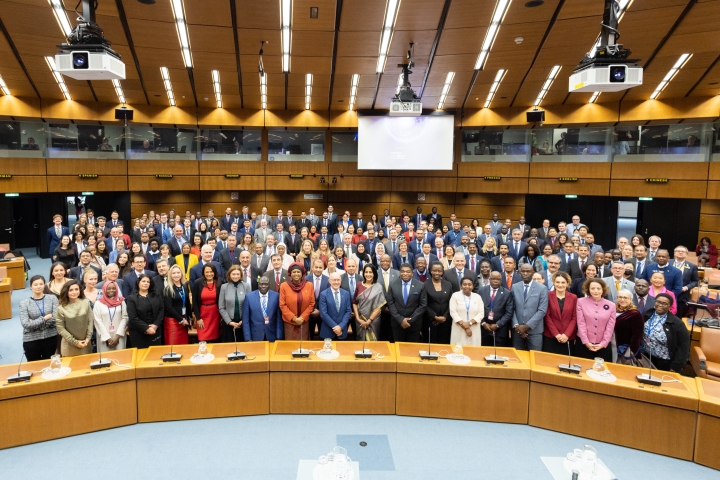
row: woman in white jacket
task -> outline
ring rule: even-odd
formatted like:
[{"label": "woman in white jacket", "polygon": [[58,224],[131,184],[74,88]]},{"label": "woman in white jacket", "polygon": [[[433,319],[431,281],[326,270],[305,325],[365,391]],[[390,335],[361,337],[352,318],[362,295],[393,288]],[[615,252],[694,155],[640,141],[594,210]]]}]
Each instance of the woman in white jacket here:
[{"label": "woman in white jacket", "polygon": [[103,286],[102,290],[102,294],[98,296],[93,308],[94,322],[97,338],[97,345],[98,351],[104,352],[126,349],[126,330],[128,323],[127,307],[116,282],[112,281],[106,281]]},{"label": "woman in white jacket", "polygon": [[481,297],[476,293],[473,292],[473,280],[467,277],[462,279],[461,290],[453,294],[450,299],[450,313],[453,323],[451,333],[450,344],[472,345],[481,346],[481,322],[484,317],[484,304]]}]

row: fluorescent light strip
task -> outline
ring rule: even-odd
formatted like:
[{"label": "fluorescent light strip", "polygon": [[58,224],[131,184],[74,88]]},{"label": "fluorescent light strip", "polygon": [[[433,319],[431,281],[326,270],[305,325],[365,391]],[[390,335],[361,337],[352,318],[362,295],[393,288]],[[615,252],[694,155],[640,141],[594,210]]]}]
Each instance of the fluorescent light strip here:
[{"label": "fluorescent light strip", "polygon": [[4,95],[8,96],[12,95],[11,94],[3,78],[0,75],[0,89]]},{"label": "fluorescent light strip", "polygon": [[679,71],[689,60],[692,56],[692,54],[686,54],[681,55],[674,65],[667,74],[649,98],[652,100],[656,99],[659,95],[665,88]]},{"label": "fluorescent light strip", "polygon": [[220,81],[219,72],[218,70],[213,70],[211,71],[213,85],[217,108],[222,108],[222,101]]},{"label": "fluorescent light strip", "polygon": [[590,99],[588,103],[591,104],[595,103],[598,97],[600,96],[601,92],[594,92]]},{"label": "fluorescent light strip", "polygon": [[56,19],[65,37],[69,37],[72,32],[73,28],[70,23],[67,13],[63,6],[62,2],[59,0],[48,0],[53,10]]},{"label": "fluorescent light strip", "polygon": [[306,101],[305,109],[310,111],[311,102],[313,75],[308,73],[306,74],[305,93],[305,103]]},{"label": "fluorescent light strip", "polygon": [[381,37],[380,46],[376,70],[376,73],[382,73],[384,70],[388,52],[392,37],[395,23],[400,4],[400,0],[387,0],[386,11]]},{"label": "fluorescent light strip", "polygon": [[490,105],[499,86],[505,75],[508,70],[500,69],[497,73],[493,82],[483,108],[488,108]]},{"label": "fluorescent light strip", "polygon": [[[632,4],[633,0],[619,0],[619,5],[618,24],[623,19],[624,14],[631,4]],[[599,35],[594,45],[589,53],[591,57],[594,57],[596,52],[600,45],[600,35]],[[601,92],[594,92],[590,99],[588,103],[593,105],[599,96],[600,96]]]},{"label": "fluorescent light strip", "polygon": [[359,74],[353,74],[351,82],[351,90],[350,99],[349,110],[353,110],[356,100],[357,95],[357,91],[359,84]]},{"label": "fluorescent light strip", "polygon": [[66,100],[71,100],[71,97],[62,76],[58,73],[56,69],[56,65],[53,57],[47,56],[45,59],[54,77]]},{"label": "fluorescent light strip", "polygon": [[171,106],[175,106],[176,105],[173,91],[169,76],[169,70],[165,67],[160,67],[162,79],[168,96],[169,101]]},{"label": "fluorescent light strip", "polygon": [[539,106],[553,83],[562,67],[556,64],[552,69],[545,82],[536,100],[533,105],[535,107]]},{"label": "fluorescent light strip", "polygon": [[186,68],[191,68],[193,65],[193,61],[190,46],[189,34],[185,14],[183,0],[171,0],[172,10],[175,18],[177,31],[181,48],[182,57]]},{"label": "fluorescent light strip", "polygon": [[261,103],[261,107],[263,110],[267,109],[267,73],[260,73],[260,83]]},{"label": "fluorescent light strip", "polygon": [[486,62],[488,56],[499,30],[501,24],[511,2],[511,0],[497,0],[491,21],[487,31],[479,54],[474,69],[477,70],[482,70]]},{"label": "fluorescent light strip", "polygon": [[438,106],[438,109],[443,109],[444,103],[454,78],[455,72],[448,72],[442,91],[440,99]]},{"label": "fluorescent light strip", "polygon": [[292,12],[292,0],[280,0],[281,18],[281,36],[282,58],[282,64],[283,72],[289,72],[290,70],[291,32]]},{"label": "fluorescent light strip", "polygon": [[120,103],[124,105],[126,103],[123,91],[120,83],[118,79],[114,79],[113,78],[112,83],[114,87]]}]

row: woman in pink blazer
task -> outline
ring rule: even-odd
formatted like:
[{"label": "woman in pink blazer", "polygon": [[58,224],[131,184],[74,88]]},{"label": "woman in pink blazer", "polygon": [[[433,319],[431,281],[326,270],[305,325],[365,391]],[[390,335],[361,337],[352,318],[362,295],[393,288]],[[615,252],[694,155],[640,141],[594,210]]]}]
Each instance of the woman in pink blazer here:
[{"label": "woman in pink blazer", "polygon": [[543,342],[542,351],[550,353],[568,355],[568,345],[572,351],[576,339],[577,321],[577,296],[567,290],[571,279],[566,272],[557,272],[552,278],[554,289],[548,293],[548,303],[547,310],[544,320]]},{"label": "woman in pink blazer", "polygon": [[579,341],[576,342],[576,356],[590,359],[601,357],[607,362],[612,362],[612,350],[610,345],[616,320],[616,307],[614,303],[603,298],[608,294],[608,288],[603,280],[599,278],[593,278],[587,280],[583,286],[583,291],[587,297],[577,300],[577,321]]}]

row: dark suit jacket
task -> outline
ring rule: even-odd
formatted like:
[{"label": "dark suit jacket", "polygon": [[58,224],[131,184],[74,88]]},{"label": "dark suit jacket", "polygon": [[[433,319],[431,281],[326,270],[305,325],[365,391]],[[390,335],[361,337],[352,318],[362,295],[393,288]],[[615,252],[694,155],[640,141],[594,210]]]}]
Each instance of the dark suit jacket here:
[{"label": "dark suit jacket", "polygon": [[503,263],[504,259],[502,259],[500,255],[493,257],[491,260],[492,271],[502,272],[504,271],[504,267]]},{"label": "dark suit jacket", "polygon": [[302,228],[307,228],[309,233],[310,227],[311,229],[312,223],[309,219],[305,218],[306,219],[298,218],[296,222],[297,232],[298,234]]},{"label": "dark suit jacket", "polygon": [[517,264],[524,251],[527,246],[527,242],[521,241],[519,243],[519,252],[515,252],[515,242],[511,239],[508,243],[509,250],[508,254],[514,258]]},{"label": "dark suit jacket", "polygon": [[[270,257],[264,253],[263,252],[262,257],[259,269],[260,271],[265,272],[267,269],[270,261]],[[255,266],[257,269],[257,254],[252,254],[251,257],[251,265]]]},{"label": "dark suit jacket", "polygon": [[[560,270],[568,272],[568,269],[567,254],[563,251],[562,251],[557,255],[560,257],[561,263]],[[573,253],[572,255],[572,259],[576,259],[578,257],[577,253]]]},{"label": "dark suit jacket", "polygon": [[[270,289],[274,291],[278,291],[280,287],[276,285],[275,278],[275,270],[271,270],[263,273],[262,276],[270,280]],[[280,278],[282,283],[287,281],[287,269],[282,269]]]},{"label": "dark suit jacket", "polygon": [[[134,269],[127,274],[123,277],[122,293],[125,298],[129,297],[135,290],[138,278]],[[144,270],[145,274],[152,278],[158,275],[156,273],[149,270]],[[160,295],[160,293],[157,294]]]},{"label": "dark suit jacket", "polygon": [[[400,266],[404,263],[399,251],[393,255],[392,260],[392,268],[393,268],[399,271],[400,270]],[[414,267],[414,255],[408,251],[406,255],[407,264],[408,263]]]},{"label": "dark suit jacket", "polygon": [[[352,295],[342,288],[339,289],[340,303],[340,309],[336,308],[333,290],[330,288],[322,292],[319,297],[319,308],[321,321],[319,334],[320,338],[343,339],[347,337],[349,320],[352,312]],[[341,330],[341,334],[337,336],[332,329],[336,326],[340,326]]]},{"label": "dark suit jacket", "polygon": [[229,232],[231,227],[231,223],[235,223],[235,217],[232,215],[229,216],[223,215],[220,218],[220,224],[221,230],[225,230]]},{"label": "dark suit jacket", "polygon": [[424,284],[413,278],[410,285],[407,303],[403,301],[403,281],[399,278],[390,284],[386,297],[391,317],[391,319],[399,324],[406,318],[410,318],[410,329],[415,330],[421,329],[423,319],[427,304],[427,294],[424,287]]},{"label": "dark suit jacket", "polygon": [[518,229],[522,231],[523,233],[523,239],[527,238],[529,236],[531,228],[529,225],[525,224],[523,225],[517,224],[517,225],[512,228],[514,229]]},{"label": "dark suit jacket", "polygon": [[[580,267],[580,260],[578,256],[572,260],[566,267],[566,272],[570,274],[572,280],[584,277],[583,273]],[[591,259],[589,257],[585,259],[586,264],[590,263]]]},{"label": "dark suit jacket", "polygon": [[[289,232],[289,227],[290,225],[294,225],[297,230],[297,218],[293,217],[292,219],[289,219],[286,215],[283,219],[282,224],[283,222],[284,232],[290,233]],[[298,234],[299,236],[299,232],[295,232]]]},{"label": "dark suit jacket", "polygon": [[[453,293],[461,290],[461,287],[459,283],[456,268],[445,270],[443,276],[447,281],[451,283]],[[472,271],[467,268],[465,268],[463,272],[463,277],[470,277],[473,281],[473,291],[476,291],[478,288],[478,278],[476,273]]]},{"label": "dark suit jacket", "polygon": [[[81,285],[84,285],[83,279],[84,273],[84,267],[78,265],[78,266],[71,268],[68,273],[69,278],[78,280]],[[88,266],[93,269],[98,275],[98,281],[102,281],[102,271],[98,268],[92,265]]]},{"label": "dark suit jacket", "polygon": [[490,323],[494,323],[498,325],[498,331],[497,335],[505,334],[506,335],[513,316],[514,308],[514,300],[511,292],[505,287],[501,285],[496,293],[495,299],[492,304],[493,318],[492,322],[488,317],[490,311],[492,288],[487,286],[480,288],[479,293],[483,301],[485,311],[484,322]]},{"label": "dark suit jacket", "polygon": [[[690,292],[693,288],[698,286],[699,279],[698,274],[698,267],[694,264],[685,261],[682,271],[682,286],[687,287],[687,291],[681,293],[677,300],[687,302],[690,298]],[[675,264],[674,259],[670,264],[674,266]]]},{"label": "dark suit jacket", "polygon": [[[474,270],[476,274],[480,274],[480,262],[485,258],[478,254],[476,254],[475,259],[475,268]],[[470,261],[470,256],[466,254],[466,268],[470,269],[471,262]]]},{"label": "dark suit jacket", "polygon": [[[519,273],[515,272],[513,272],[511,285],[522,282],[522,278]],[[501,274],[502,279],[502,283],[507,289],[507,275],[505,271],[504,270]]]},{"label": "dark suit jacket", "polygon": [[[350,293],[352,299],[354,299],[355,291],[350,291],[349,286],[349,280],[350,274],[341,275],[341,284],[340,288]],[[358,273],[354,274],[355,280],[355,286],[357,289],[357,285],[363,281],[362,275]]]},{"label": "dark suit jacket", "polygon": [[266,311],[269,319],[269,323],[265,324],[260,301],[260,295],[259,291],[255,290],[246,295],[242,307],[242,318],[244,322],[243,334],[246,341],[260,341],[267,340],[271,342],[283,338],[283,332],[284,328],[281,313],[279,306],[279,294],[273,290],[268,290],[268,302]]},{"label": "dark suit jacket", "polygon": [[[61,237],[58,237],[54,226],[47,229],[47,240],[49,248],[49,253],[51,257],[54,253],[54,250],[59,246]],[[62,226],[61,229],[61,236],[69,235],[70,233],[68,227]]]},{"label": "dark suit jacket", "polygon": [[[190,269],[190,278],[189,280],[191,284],[194,284],[197,279],[202,278],[202,273],[203,263],[200,259],[198,263]],[[218,279],[225,279],[225,273],[221,264],[215,261],[210,262],[214,264],[218,274]]]},{"label": "dark suit jacket", "polygon": [[235,247],[234,254],[234,261],[231,257],[228,249],[224,249],[220,251],[220,263],[226,273],[233,264],[238,265],[240,264],[239,260],[239,256],[242,251]]},{"label": "dark suit jacket", "polygon": [[[316,307],[317,307],[319,300],[318,295],[325,290],[330,287],[329,281],[329,277],[321,274],[320,278],[320,282],[319,293],[315,292],[315,296],[317,300]],[[313,273],[306,276],[306,280],[315,286],[315,278]],[[343,279],[347,275],[342,275]]]},{"label": "dark suit jacket", "polygon": [[186,240],[183,236],[179,246],[175,237],[174,236],[169,239],[166,243],[170,249],[170,254],[174,257],[182,253],[182,244],[187,243],[187,238]]}]

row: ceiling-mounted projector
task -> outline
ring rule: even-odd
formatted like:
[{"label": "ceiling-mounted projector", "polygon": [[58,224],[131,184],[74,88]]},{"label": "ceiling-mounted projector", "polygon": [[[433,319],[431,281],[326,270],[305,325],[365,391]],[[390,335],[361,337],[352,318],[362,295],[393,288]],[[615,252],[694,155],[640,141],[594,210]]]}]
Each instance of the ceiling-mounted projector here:
[{"label": "ceiling-mounted projector", "polygon": [[412,72],[410,69],[414,67],[413,55],[414,49],[411,41],[410,48],[407,52],[407,63],[398,64],[398,67],[402,68],[402,73],[403,81],[399,88],[398,93],[391,99],[389,116],[420,116],[422,113],[422,106],[421,99],[417,97],[415,93],[412,89],[409,80],[409,76]]}]

